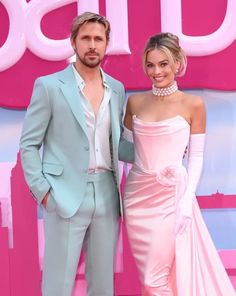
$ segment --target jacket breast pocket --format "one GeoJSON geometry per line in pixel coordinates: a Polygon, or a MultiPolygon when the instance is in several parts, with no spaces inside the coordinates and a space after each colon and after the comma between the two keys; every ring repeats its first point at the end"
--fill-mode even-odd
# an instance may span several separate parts
{"type": "Polygon", "coordinates": [[[63,166],[60,164],[48,163],[44,162],[42,166],[43,166],[43,172],[44,174],[48,174],[58,176],[62,175],[63,171],[63,166]]]}

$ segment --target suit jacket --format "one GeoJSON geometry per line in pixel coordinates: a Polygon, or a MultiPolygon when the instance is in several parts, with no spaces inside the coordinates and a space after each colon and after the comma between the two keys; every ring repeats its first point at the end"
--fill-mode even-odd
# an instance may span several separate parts
{"type": "MultiPolygon", "coordinates": [[[[56,209],[59,215],[63,217],[71,217],[78,209],[84,197],[87,181],[89,161],[89,144],[86,129],[86,122],[83,108],[81,102],[77,84],[71,64],[66,69],[47,76],[38,78],[35,82],[31,101],[27,111],[23,126],[22,134],[20,142],[21,158],[25,176],[28,185],[35,199],[40,203],[48,190],[56,202],[56,209]],[[41,156],[39,150],[43,145],[41,156]]],[[[111,151],[115,178],[118,192],[120,193],[119,185],[120,183],[118,165],[118,148],[120,139],[122,114],[125,97],[124,86],[119,82],[105,73],[105,80],[112,90],[111,100],[109,104],[111,113],[111,128],[112,132],[110,137],[111,151]]],[[[127,160],[127,154],[123,141],[120,150],[120,157],[127,160]]],[[[132,152],[132,148],[127,149],[132,152]]]]}

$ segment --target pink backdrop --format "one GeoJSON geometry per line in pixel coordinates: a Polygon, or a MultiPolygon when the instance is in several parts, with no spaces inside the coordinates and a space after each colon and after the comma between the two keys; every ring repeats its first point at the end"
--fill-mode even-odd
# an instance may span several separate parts
{"type": "MultiPolygon", "coordinates": [[[[113,76],[123,81],[127,90],[142,89],[150,88],[150,83],[143,73],[141,63],[142,50],[147,39],[150,35],[161,31],[161,22],[160,1],[152,0],[130,0],[127,1],[128,7],[128,23],[129,43],[131,54],[107,56],[103,64],[104,69],[113,76]]],[[[4,71],[0,72],[0,82],[1,86],[0,101],[0,106],[15,108],[23,108],[28,105],[31,94],[33,83],[36,77],[56,71],[66,66],[66,61],[52,62],[43,60],[34,55],[26,48],[24,55],[15,65],[4,71]]],[[[193,57],[189,56],[188,61],[189,61],[187,73],[179,82],[182,88],[209,88],[225,90],[236,90],[234,72],[236,65],[235,53],[236,49],[236,43],[234,42],[225,49],[213,55],[193,57]]],[[[211,34],[218,29],[221,25],[225,16],[227,4],[227,0],[211,0],[207,1],[201,0],[190,1],[186,0],[182,0],[182,30],[185,35],[199,36],[211,34]]],[[[76,16],[77,12],[77,3],[72,3],[50,12],[43,17],[42,22],[42,30],[46,36],[56,39],[63,39],[68,37],[72,18],[76,16]]],[[[8,35],[9,23],[9,19],[6,8],[0,3],[0,15],[1,23],[0,46],[4,44],[8,35]]],[[[104,0],[100,2],[100,12],[104,14],[106,9],[104,0]]]]}
{"type": "MultiPolygon", "coordinates": [[[[24,181],[20,162],[18,157],[17,163],[11,174],[10,183],[11,181],[12,223],[14,243],[14,248],[9,248],[8,241],[9,232],[6,227],[2,227],[0,210],[0,295],[9,296],[35,296],[40,295],[40,288],[41,272],[39,262],[38,247],[37,227],[42,221],[37,221],[37,209],[24,181]]],[[[143,47],[148,36],[161,31],[161,12],[160,1],[154,0],[127,0],[128,8],[128,26],[130,54],[120,55],[110,55],[105,58],[103,65],[104,70],[123,82],[127,90],[150,89],[150,83],[143,73],[141,63],[143,47]]],[[[63,68],[67,65],[67,61],[48,61],[41,59],[27,49],[21,59],[14,65],[0,73],[0,106],[13,109],[26,108],[30,100],[33,84],[36,77],[54,72],[63,68]]],[[[235,56],[236,42],[234,42],[220,52],[206,56],[189,56],[187,74],[178,81],[181,88],[210,88],[218,90],[236,90],[235,75],[236,61],[235,56]]],[[[218,29],[221,25],[225,16],[228,0],[197,0],[193,1],[182,0],[182,24],[183,34],[197,36],[207,35],[218,29]]],[[[42,20],[42,30],[49,38],[64,39],[69,35],[71,19],[77,15],[77,4],[73,3],[50,12],[42,20]]],[[[134,264],[128,245],[126,235],[124,230],[123,272],[115,273],[116,295],[134,295],[139,293],[140,289],[134,264]]],[[[202,208],[236,208],[235,194],[234,196],[215,196],[201,197],[199,201],[202,208]]],[[[221,257],[233,282],[236,275],[236,251],[221,251],[221,257]]],[[[10,24],[8,14],[6,9],[0,0],[0,18],[1,22],[0,37],[0,48],[5,44],[10,24]]],[[[83,295],[81,291],[83,276],[79,275],[76,284],[75,295],[83,295]]],[[[100,0],[100,12],[106,15],[106,0],[100,0]]],[[[122,22],[119,28],[123,29],[122,22]]],[[[43,234],[39,230],[39,236],[43,234]]]]}

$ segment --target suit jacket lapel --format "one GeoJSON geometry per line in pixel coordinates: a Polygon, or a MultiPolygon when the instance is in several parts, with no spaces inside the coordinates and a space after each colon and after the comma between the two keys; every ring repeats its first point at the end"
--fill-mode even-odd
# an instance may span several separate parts
{"type": "Polygon", "coordinates": [[[119,118],[119,103],[118,105],[119,99],[117,93],[114,91],[112,91],[110,102],[111,120],[111,125],[113,142],[113,146],[114,148],[117,147],[118,144],[117,133],[119,130],[120,121],[119,118]]]}
{"type": "Polygon", "coordinates": [[[80,99],[78,86],[74,75],[73,70],[71,65],[69,65],[62,73],[60,78],[58,79],[62,82],[61,85],[61,89],[76,119],[79,123],[86,134],[87,134],[87,129],[85,116],[82,104],[80,99]]]}
{"type": "Polygon", "coordinates": [[[118,95],[116,91],[112,90],[112,92],[110,102],[111,122],[111,128],[112,132],[111,137],[111,144],[110,142],[111,150],[111,155],[113,166],[115,171],[115,175],[117,184],[117,188],[119,189],[119,177],[118,158],[118,151],[119,137],[120,133],[119,132],[120,128],[119,113],[119,103],[118,105],[119,100],[118,95]]]}

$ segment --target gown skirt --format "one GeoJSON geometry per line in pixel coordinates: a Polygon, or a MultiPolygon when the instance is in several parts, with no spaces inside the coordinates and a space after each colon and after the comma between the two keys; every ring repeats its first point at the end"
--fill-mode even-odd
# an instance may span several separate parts
{"type": "Polygon", "coordinates": [[[205,224],[196,199],[193,203],[193,218],[190,227],[182,234],[175,235],[176,210],[187,185],[187,172],[182,163],[183,154],[189,138],[189,125],[180,115],[166,120],[155,122],[145,122],[134,116],[133,121],[133,126],[135,150],[135,162],[128,176],[125,189],[124,202],[125,223],[132,253],[138,270],[141,283],[143,296],[235,296],[236,294],[223,265],[205,224]]]}

